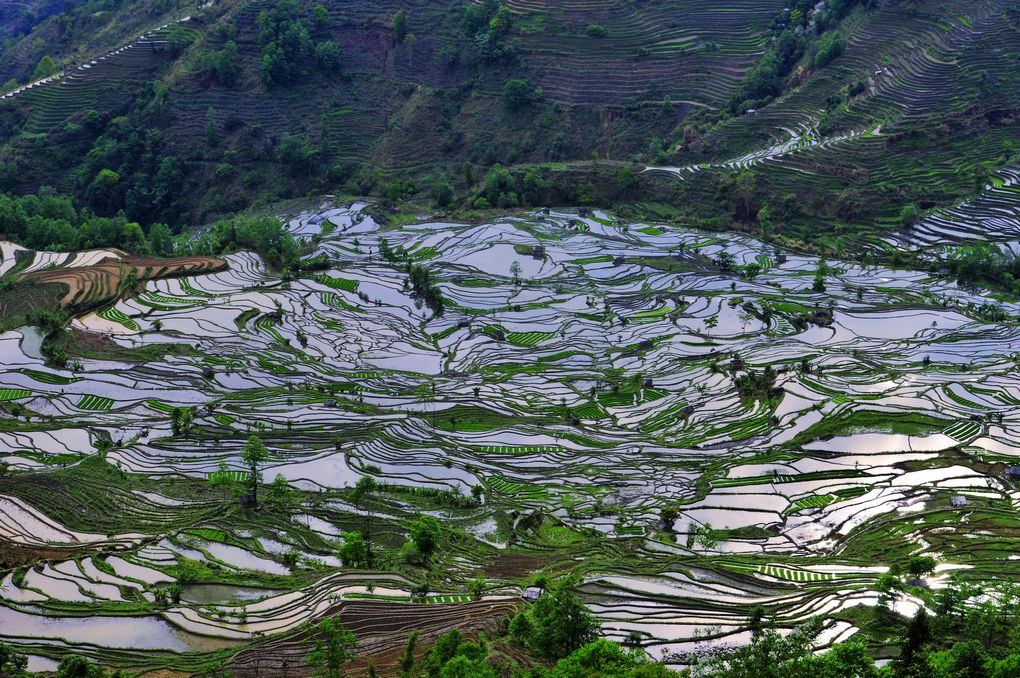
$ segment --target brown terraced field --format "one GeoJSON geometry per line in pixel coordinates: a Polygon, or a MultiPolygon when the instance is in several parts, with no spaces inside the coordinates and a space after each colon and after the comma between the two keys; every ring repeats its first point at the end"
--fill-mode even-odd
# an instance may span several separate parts
{"type": "MultiPolygon", "coordinates": [[[[510,617],[521,608],[519,600],[508,600],[447,604],[420,604],[362,600],[341,602],[326,614],[339,614],[344,624],[358,637],[358,660],[351,668],[352,675],[363,675],[370,661],[382,675],[395,675],[409,635],[415,630],[420,631],[419,650],[428,649],[442,633],[457,629],[471,638],[483,631],[494,635],[504,617],[510,617]]],[[[253,678],[260,675],[310,676],[304,657],[308,653],[307,634],[303,631],[253,647],[238,654],[230,665],[230,674],[236,678],[253,678]]]]}
{"type": "Polygon", "coordinates": [[[221,258],[205,256],[192,256],[167,259],[132,257],[119,261],[110,259],[96,265],[71,268],[58,268],[26,273],[18,277],[18,282],[57,283],[67,286],[67,290],[60,300],[61,306],[90,306],[111,298],[117,293],[126,277],[133,271],[138,281],[212,272],[225,269],[228,264],[221,258]]]}

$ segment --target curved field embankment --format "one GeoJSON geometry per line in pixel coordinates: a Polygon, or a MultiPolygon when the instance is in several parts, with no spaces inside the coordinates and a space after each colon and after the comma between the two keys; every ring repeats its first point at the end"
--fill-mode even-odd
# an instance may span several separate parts
{"type": "Polygon", "coordinates": [[[59,268],[30,272],[18,276],[18,282],[57,283],[67,286],[67,291],[59,302],[62,307],[91,307],[109,300],[119,293],[133,271],[136,281],[143,281],[220,271],[227,269],[227,263],[224,259],[208,256],[190,256],[167,259],[140,257],[131,257],[121,260],[107,259],[95,265],[70,268],[59,268]]]}

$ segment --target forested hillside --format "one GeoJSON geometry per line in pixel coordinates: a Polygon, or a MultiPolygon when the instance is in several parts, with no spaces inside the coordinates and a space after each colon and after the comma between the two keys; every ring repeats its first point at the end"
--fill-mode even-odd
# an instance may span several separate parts
{"type": "MultiPolygon", "coordinates": [[[[792,244],[836,251],[878,245],[876,237],[982,192],[996,171],[1011,164],[1020,130],[1016,122],[1020,8],[1006,0],[835,0],[831,2],[590,0],[564,3],[539,0],[327,2],[296,0],[217,0],[199,6],[182,0],[91,0],[36,22],[24,36],[6,41],[0,69],[8,89],[55,72],[63,76],[0,100],[0,188],[22,194],[49,187],[102,215],[178,227],[281,198],[325,192],[375,196],[390,204],[411,201],[461,209],[556,204],[655,203],[657,215],[713,228],[738,227],[785,239],[792,244]]],[[[26,13],[41,18],[47,4],[26,13]]]]}

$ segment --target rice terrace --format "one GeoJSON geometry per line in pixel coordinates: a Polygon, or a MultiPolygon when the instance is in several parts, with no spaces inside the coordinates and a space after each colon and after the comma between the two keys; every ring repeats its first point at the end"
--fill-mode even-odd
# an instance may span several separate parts
{"type": "Polygon", "coordinates": [[[1020,675],[1020,2],[1006,0],[25,0],[0,7],[0,360],[0,676],[112,677],[689,678],[1005,678],[1020,675]]]}

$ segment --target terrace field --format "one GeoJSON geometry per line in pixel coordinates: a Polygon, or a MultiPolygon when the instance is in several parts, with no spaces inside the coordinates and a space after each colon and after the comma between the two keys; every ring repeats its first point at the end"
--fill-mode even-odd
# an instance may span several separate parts
{"type": "MultiPolygon", "coordinates": [[[[370,659],[383,675],[395,674],[405,638],[418,629],[425,645],[450,628],[491,632],[523,604],[521,592],[538,577],[580,576],[579,594],[610,638],[634,644],[677,668],[707,651],[748,641],[751,609],[761,604],[781,630],[821,616],[820,647],[857,635],[884,654],[871,609],[879,604],[907,617],[955,580],[979,584],[988,592],[1018,579],[1016,485],[1006,471],[1016,460],[1019,337],[1015,305],[927,273],[808,257],[739,235],[711,235],[665,223],[628,223],[605,211],[542,210],[471,225],[419,219],[402,226],[381,224],[366,205],[328,201],[284,215],[288,228],[328,269],[281,275],[249,251],[224,256],[225,267],[143,280],[49,335],[24,326],[0,334],[4,368],[0,388],[0,634],[42,670],[70,652],[127,670],[231,671],[233,675],[304,674],[303,622],[335,612],[358,634],[360,673],[370,659]],[[444,535],[427,568],[401,552],[413,520],[423,514],[440,519],[444,535]],[[242,507],[240,485],[250,479],[241,451],[253,433],[268,447],[257,509],[242,507]],[[881,576],[920,555],[934,556],[938,566],[891,593],[880,591],[881,576]],[[371,535],[373,563],[345,565],[337,551],[355,529],[371,535]],[[438,313],[408,276],[409,261],[423,267],[444,301],[438,313]],[[366,476],[376,482],[368,493],[353,490],[366,476]],[[992,308],[1008,319],[989,322],[992,308]]],[[[58,278],[89,269],[99,254],[16,256],[5,246],[12,265],[58,278]]]]}

